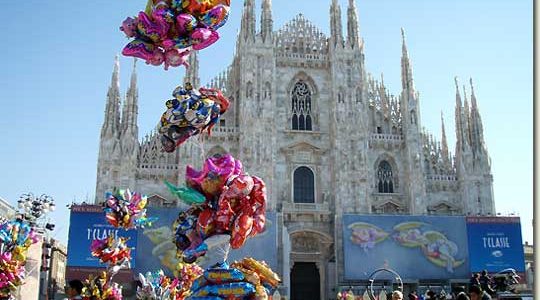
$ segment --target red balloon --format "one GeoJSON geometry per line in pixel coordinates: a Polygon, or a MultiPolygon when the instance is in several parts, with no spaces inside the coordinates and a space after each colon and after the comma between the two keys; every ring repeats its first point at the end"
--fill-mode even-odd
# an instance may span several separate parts
{"type": "Polygon", "coordinates": [[[233,231],[232,230],[231,246],[233,249],[237,249],[243,246],[248,236],[251,232],[253,225],[253,219],[250,215],[242,214],[235,219],[235,225],[233,231]]]}
{"type": "Polygon", "coordinates": [[[197,225],[197,230],[200,236],[208,237],[212,232],[214,229],[214,213],[212,209],[208,208],[204,210],[199,214],[197,225]]]}

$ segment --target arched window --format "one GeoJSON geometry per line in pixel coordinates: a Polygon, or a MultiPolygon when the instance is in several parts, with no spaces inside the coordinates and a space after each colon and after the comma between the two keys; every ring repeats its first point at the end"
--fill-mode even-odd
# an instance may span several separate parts
{"type": "Polygon", "coordinates": [[[387,161],[382,161],[379,165],[377,171],[377,178],[378,192],[381,193],[393,193],[394,191],[394,185],[393,174],[392,169],[390,165],[387,161]]]}
{"type": "Polygon", "coordinates": [[[264,94],[264,98],[266,99],[270,99],[271,97],[271,84],[268,82],[266,82],[265,85],[264,94]]]}
{"type": "Polygon", "coordinates": [[[298,167],[294,172],[293,187],[294,191],[293,200],[296,203],[315,203],[314,190],[314,175],[312,171],[307,167],[298,167]]]}
{"type": "Polygon", "coordinates": [[[362,101],[362,92],[360,88],[357,88],[356,91],[356,103],[361,103],[362,101]]]}
{"type": "Polygon", "coordinates": [[[253,96],[253,86],[252,82],[248,82],[246,86],[246,97],[249,98],[253,96]]]}
{"type": "Polygon", "coordinates": [[[291,94],[292,98],[292,130],[301,130],[310,131],[312,130],[311,103],[311,92],[309,88],[306,83],[301,80],[295,84],[291,94]]]}

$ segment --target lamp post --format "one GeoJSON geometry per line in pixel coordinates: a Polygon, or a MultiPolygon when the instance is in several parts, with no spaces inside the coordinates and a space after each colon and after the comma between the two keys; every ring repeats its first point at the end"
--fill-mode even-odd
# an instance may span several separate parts
{"type": "Polygon", "coordinates": [[[39,276],[37,279],[40,284],[42,284],[39,289],[39,299],[49,299],[48,294],[48,287],[51,275],[50,273],[51,265],[51,240],[48,233],[55,229],[55,224],[51,223],[47,216],[51,212],[55,210],[56,206],[52,197],[42,193],[38,198],[32,193],[27,193],[20,196],[18,203],[20,217],[28,222],[39,233],[43,235],[42,258],[41,266],[39,266],[39,276]]]}

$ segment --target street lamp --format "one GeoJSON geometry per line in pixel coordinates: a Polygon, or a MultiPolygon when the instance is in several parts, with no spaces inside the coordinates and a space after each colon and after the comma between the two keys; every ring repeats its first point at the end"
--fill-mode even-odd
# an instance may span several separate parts
{"type": "MultiPolygon", "coordinates": [[[[37,221],[47,214],[55,210],[56,206],[52,197],[45,194],[40,195],[42,196],[37,197],[32,193],[27,193],[20,196],[18,203],[19,210],[21,214],[24,219],[29,221],[32,226],[38,226],[37,221]]],[[[54,230],[54,224],[45,223],[47,224],[38,227],[41,229],[54,230]]]]}
{"type": "Polygon", "coordinates": [[[38,233],[43,234],[42,261],[40,269],[40,275],[38,279],[40,283],[40,298],[43,296],[48,297],[47,290],[52,275],[50,271],[52,265],[51,254],[52,242],[48,232],[54,230],[55,224],[49,222],[49,218],[46,218],[47,214],[55,210],[56,206],[52,197],[42,193],[38,198],[32,193],[27,193],[21,195],[18,201],[18,205],[20,216],[22,219],[27,221],[38,233]]]}

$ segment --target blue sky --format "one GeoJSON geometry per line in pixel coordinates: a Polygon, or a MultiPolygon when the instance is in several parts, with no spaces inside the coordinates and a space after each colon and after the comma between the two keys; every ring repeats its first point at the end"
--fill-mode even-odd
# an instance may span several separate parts
{"type": "MultiPolygon", "coordinates": [[[[145,0],[95,1],[46,1],[29,0],[5,3],[0,13],[4,28],[4,41],[0,54],[4,58],[0,72],[0,131],[3,141],[0,151],[0,196],[14,203],[23,192],[47,193],[56,199],[59,210],[51,215],[57,224],[56,237],[66,241],[69,217],[65,204],[94,197],[99,136],[114,57],[128,41],[118,29],[123,19],[145,8],[145,0]]],[[[413,65],[415,85],[420,94],[422,124],[436,136],[440,138],[440,112],[444,112],[449,145],[455,148],[454,119],[455,90],[453,78],[458,76],[462,85],[472,76],[483,122],[485,139],[491,157],[497,211],[503,213],[517,212],[522,218],[524,239],[532,243],[533,133],[532,1],[470,0],[440,1],[413,0],[357,0],[360,32],[365,41],[366,69],[378,78],[382,71],[389,91],[397,95],[400,89],[401,26],[405,28],[409,52],[413,65]]],[[[138,69],[140,137],[155,127],[163,108],[163,102],[182,78],[185,70],[178,68],[167,71],[139,63],[138,69]]],[[[212,47],[200,53],[200,77],[204,83],[226,68],[233,56],[235,39],[239,26],[243,1],[233,0],[229,23],[219,31],[223,38],[212,47]]],[[[329,33],[329,0],[293,1],[273,0],[274,29],[278,29],[297,14],[301,12],[325,33],[329,33]]],[[[121,57],[121,91],[126,92],[132,65],[132,59],[121,57]]],[[[341,0],[344,29],[346,29],[346,0],[341,0]]],[[[261,0],[256,1],[258,15],[261,0]]]]}

